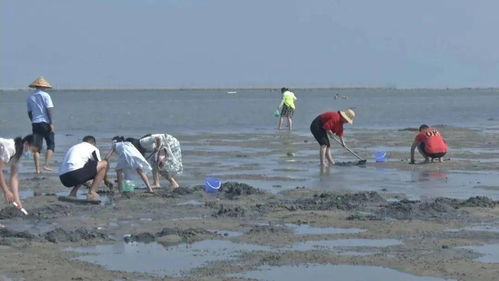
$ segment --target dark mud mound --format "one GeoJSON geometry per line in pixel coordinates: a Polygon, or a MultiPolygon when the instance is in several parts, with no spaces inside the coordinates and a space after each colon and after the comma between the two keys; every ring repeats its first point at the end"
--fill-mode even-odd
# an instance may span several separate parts
{"type": "Polygon", "coordinates": [[[377,192],[369,192],[351,193],[343,194],[328,192],[325,193],[317,194],[311,198],[307,198],[295,200],[291,206],[285,207],[290,210],[296,209],[307,210],[332,210],[336,209],[343,210],[352,210],[374,203],[384,203],[385,201],[377,192]]]}
{"type": "Polygon", "coordinates": [[[163,228],[160,232],[156,233],[156,237],[163,237],[169,235],[177,235],[181,237],[182,239],[187,240],[192,240],[197,237],[209,235],[209,236],[213,235],[213,233],[205,229],[201,228],[189,228],[184,230],[173,228],[163,228]]]}
{"type": "Polygon", "coordinates": [[[147,232],[142,232],[144,233],[134,234],[133,234],[129,236],[125,236],[124,239],[124,240],[126,243],[135,242],[152,243],[151,242],[155,241],[156,238],[154,234],[147,232]]]}
{"type": "Polygon", "coordinates": [[[83,240],[87,241],[97,239],[103,240],[107,240],[110,238],[106,234],[92,230],[88,230],[84,228],[80,228],[73,231],[67,231],[61,228],[57,228],[47,233],[43,237],[48,241],[53,243],[70,242],[78,242],[83,240]]]}
{"type": "Polygon", "coordinates": [[[235,218],[240,217],[244,217],[246,214],[246,210],[239,206],[237,206],[225,207],[222,203],[219,208],[216,212],[211,215],[214,217],[231,217],[235,218]]]}
{"type": "Polygon", "coordinates": [[[244,196],[257,194],[261,194],[264,192],[262,191],[249,185],[243,183],[233,182],[226,182],[222,184],[221,189],[227,199],[231,199],[232,200],[236,199],[240,196],[244,196]]]}
{"type": "Polygon", "coordinates": [[[197,185],[199,186],[187,187],[182,187],[171,190],[162,190],[164,189],[157,191],[158,195],[164,198],[178,198],[182,196],[189,195],[196,192],[197,191],[203,190],[203,186],[197,185]]]}
{"type": "Polygon", "coordinates": [[[248,232],[248,234],[267,234],[286,233],[292,233],[292,232],[288,227],[276,225],[256,225],[251,228],[248,232]]]}
{"type": "Polygon", "coordinates": [[[51,219],[63,216],[68,216],[71,212],[71,207],[66,205],[58,204],[54,204],[46,206],[43,207],[30,210],[28,210],[29,214],[28,217],[42,220],[45,219],[51,219]]]}
{"type": "Polygon", "coordinates": [[[10,207],[6,207],[0,210],[0,219],[9,219],[23,216],[23,214],[16,208],[12,206],[8,206],[10,207]]]}
{"type": "Polygon", "coordinates": [[[5,238],[19,238],[31,240],[36,238],[36,236],[25,231],[21,232],[14,231],[6,228],[2,228],[1,230],[0,228],[0,237],[5,238]]]}
{"type": "Polygon", "coordinates": [[[460,203],[460,207],[475,207],[490,208],[494,208],[497,204],[497,202],[487,197],[481,196],[475,196],[477,197],[472,197],[460,203]]]}

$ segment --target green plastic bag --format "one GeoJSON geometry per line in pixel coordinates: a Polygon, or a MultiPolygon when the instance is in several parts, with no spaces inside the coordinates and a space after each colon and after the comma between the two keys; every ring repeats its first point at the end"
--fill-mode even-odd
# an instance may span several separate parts
{"type": "Polygon", "coordinates": [[[277,108],[274,112],[274,117],[279,117],[280,116],[280,112],[277,108]]]}

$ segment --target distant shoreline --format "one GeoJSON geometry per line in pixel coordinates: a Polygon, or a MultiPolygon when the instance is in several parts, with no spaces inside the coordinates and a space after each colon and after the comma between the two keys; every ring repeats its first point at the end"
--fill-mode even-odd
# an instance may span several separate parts
{"type": "MultiPolygon", "coordinates": [[[[204,91],[216,91],[259,90],[264,90],[269,91],[276,90],[280,90],[280,87],[219,87],[187,87],[183,88],[175,87],[170,88],[166,87],[160,88],[104,88],[54,88],[49,91],[204,91]]],[[[426,87],[416,88],[381,87],[360,87],[336,86],[298,87],[293,87],[289,86],[290,89],[295,90],[416,90],[414,91],[421,90],[499,90],[499,87],[461,87],[453,88],[449,87],[435,88],[426,87]]],[[[31,89],[27,88],[0,88],[0,92],[15,91],[30,91],[31,89]]]]}

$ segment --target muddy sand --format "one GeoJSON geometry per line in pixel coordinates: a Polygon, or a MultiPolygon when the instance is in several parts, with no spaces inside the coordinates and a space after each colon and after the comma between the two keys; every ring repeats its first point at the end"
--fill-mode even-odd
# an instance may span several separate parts
{"type": "MultiPolygon", "coordinates": [[[[184,187],[176,190],[158,189],[156,194],[147,194],[142,190],[121,194],[101,190],[102,203],[98,205],[78,204],[57,200],[69,191],[61,186],[55,173],[47,173],[35,178],[29,171],[31,163],[23,163],[21,182],[25,206],[30,214],[25,216],[12,207],[3,206],[0,210],[0,221],[5,227],[0,229],[0,280],[303,280],[301,276],[314,276],[315,280],[331,280],[332,273],[344,280],[369,280],[369,276],[380,276],[385,280],[497,280],[499,257],[494,249],[499,248],[499,189],[497,172],[499,165],[498,137],[491,133],[458,128],[441,127],[442,132],[452,146],[446,162],[423,165],[407,165],[408,147],[414,135],[412,130],[372,131],[351,131],[348,141],[354,149],[369,160],[365,167],[339,165],[321,173],[316,159],[317,147],[310,136],[283,132],[240,135],[209,134],[179,136],[183,144],[186,174],[178,179],[184,187]],[[209,194],[203,191],[202,180],[207,175],[221,177],[224,183],[219,193],[209,194]],[[388,152],[388,163],[374,163],[371,154],[380,150],[388,152]]],[[[344,163],[355,160],[337,148],[337,159],[344,163]]]]}

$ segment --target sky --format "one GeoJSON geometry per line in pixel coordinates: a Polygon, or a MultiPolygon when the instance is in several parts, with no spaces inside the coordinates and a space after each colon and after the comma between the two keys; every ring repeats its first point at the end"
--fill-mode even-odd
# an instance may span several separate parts
{"type": "Polygon", "coordinates": [[[57,88],[131,88],[252,87],[357,87],[439,88],[478,87],[499,87],[499,36],[497,32],[499,1],[492,0],[278,0],[0,0],[0,88],[24,88],[39,75],[43,75],[57,88]]]}

